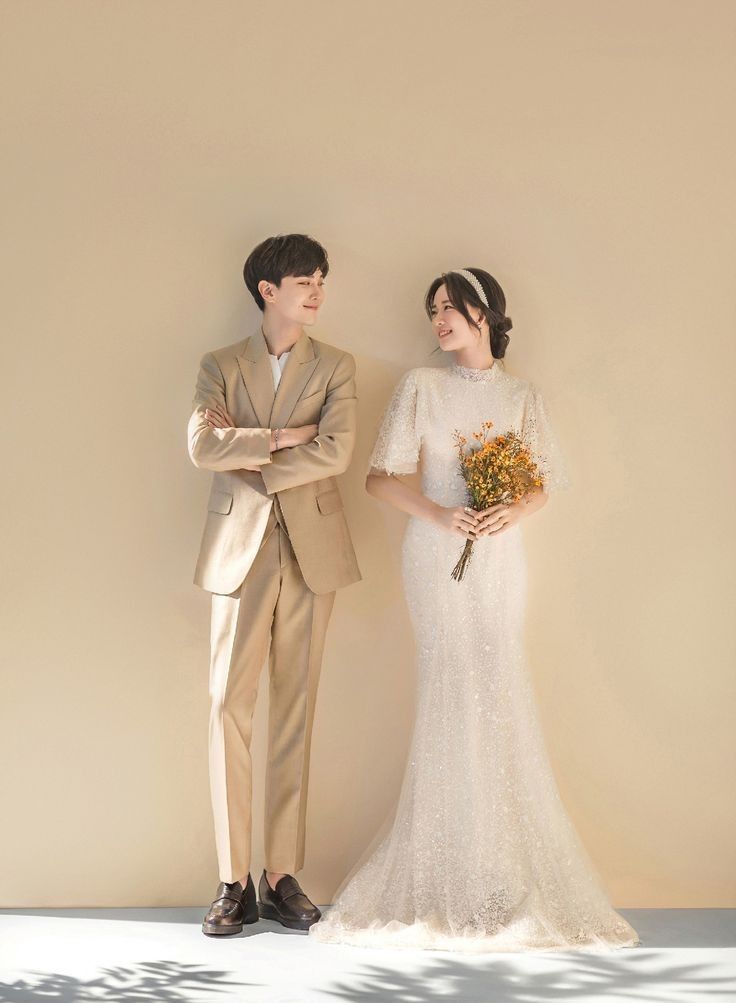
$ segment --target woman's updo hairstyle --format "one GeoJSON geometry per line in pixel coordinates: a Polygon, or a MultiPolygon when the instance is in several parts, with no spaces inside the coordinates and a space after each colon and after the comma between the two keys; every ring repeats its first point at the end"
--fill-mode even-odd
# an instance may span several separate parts
{"type": "Polygon", "coordinates": [[[481,311],[488,321],[490,332],[490,346],[493,358],[503,359],[510,339],[507,333],[513,326],[511,318],[506,316],[506,300],[504,292],[497,281],[487,272],[478,268],[466,268],[480,283],[488,302],[487,307],[473,286],[463,275],[451,271],[444,273],[433,280],[425,297],[425,309],[431,320],[435,294],[441,285],[445,284],[449,301],[466,319],[469,323],[480,331],[479,327],[469,313],[468,306],[481,311]]]}

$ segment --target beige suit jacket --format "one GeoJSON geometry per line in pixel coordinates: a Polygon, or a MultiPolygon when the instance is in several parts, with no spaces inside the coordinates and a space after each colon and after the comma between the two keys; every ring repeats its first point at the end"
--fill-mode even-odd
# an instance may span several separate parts
{"type": "Polygon", "coordinates": [[[188,452],[194,465],[214,472],[205,526],[194,578],[195,584],[210,592],[229,594],[239,586],[247,574],[258,551],[276,494],[294,551],[307,586],[319,595],[361,580],[336,478],[348,467],[354,446],[356,423],[355,361],[350,354],[302,334],[291,350],[276,393],[267,345],[261,329],[245,340],[203,355],[188,427],[188,452]],[[311,443],[269,452],[271,428],[318,424],[318,435],[311,443]],[[224,405],[237,427],[222,429],[210,428],[203,412],[214,404],[224,405]],[[260,472],[241,469],[260,464],[260,472]]]}

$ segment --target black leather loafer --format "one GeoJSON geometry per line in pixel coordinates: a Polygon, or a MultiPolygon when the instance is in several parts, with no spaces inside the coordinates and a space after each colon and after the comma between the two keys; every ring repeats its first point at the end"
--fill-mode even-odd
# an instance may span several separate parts
{"type": "Polygon", "coordinates": [[[289,929],[306,930],[321,918],[321,912],[309,899],[302,890],[296,878],[291,875],[286,875],[277,882],[275,889],[270,887],[264,870],[259,882],[259,898],[258,909],[261,918],[274,920],[289,929]]]}
{"type": "Polygon", "coordinates": [[[211,936],[226,936],[241,933],[244,925],[257,922],[259,915],[255,886],[249,873],[245,888],[238,882],[230,883],[222,882],[218,885],[216,897],[210,907],[202,924],[202,929],[205,934],[211,936]]]}

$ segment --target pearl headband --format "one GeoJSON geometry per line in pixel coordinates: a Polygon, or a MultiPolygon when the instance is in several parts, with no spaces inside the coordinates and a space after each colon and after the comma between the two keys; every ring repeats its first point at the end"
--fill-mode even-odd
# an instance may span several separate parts
{"type": "Polygon", "coordinates": [[[474,274],[465,269],[454,269],[453,272],[461,275],[468,281],[475,290],[483,303],[489,308],[489,304],[485,292],[480,282],[474,274]]]}

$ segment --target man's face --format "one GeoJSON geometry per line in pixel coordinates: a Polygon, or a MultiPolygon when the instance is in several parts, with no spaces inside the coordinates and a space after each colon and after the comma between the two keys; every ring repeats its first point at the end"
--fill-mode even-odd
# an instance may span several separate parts
{"type": "Polygon", "coordinates": [[[319,268],[311,275],[285,276],[278,287],[264,280],[258,286],[268,308],[276,312],[285,319],[301,325],[314,325],[325,294],[325,281],[319,268]]]}

